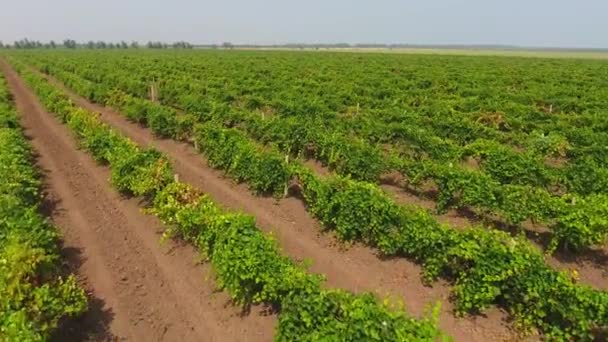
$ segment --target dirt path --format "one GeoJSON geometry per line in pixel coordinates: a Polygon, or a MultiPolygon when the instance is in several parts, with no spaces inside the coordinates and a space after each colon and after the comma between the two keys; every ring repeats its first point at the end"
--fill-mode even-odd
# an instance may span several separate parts
{"type": "Polygon", "coordinates": [[[451,311],[452,307],[448,300],[450,287],[439,283],[432,287],[426,287],[420,282],[420,266],[403,259],[381,260],[368,247],[356,246],[343,251],[328,234],[321,234],[322,229],[316,220],[310,216],[301,200],[294,198],[287,198],[278,202],[273,199],[257,197],[251,194],[246,186],[234,184],[223,176],[221,172],[213,169],[206,164],[206,160],[190,145],[170,140],[155,138],[149,130],[126,120],[123,116],[110,109],[94,104],[79,96],[51,77],[50,81],[68,93],[78,105],[89,110],[101,113],[102,119],[140,144],[153,146],[169,156],[180,179],[196,186],[226,207],[246,212],[255,216],[259,225],[262,229],[273,233],[286,253],[296,260],[312,260],[311,271],[321,273],[327,276],[329,286],[356,291],[373,291],[382,296],[390,296],[405,303],[408,311],[418,315],[424,313],[428,306],[438,301],[443,302],[440,320],[442,329],[454,337],[458,341],[500,341],[517,339],[504,322],[505,314],[498,310],[488,310],[487,315],[474,318],[455,318],[451,311]]]}
{"type": "Polygon", "coordinates": [[[15,100],[26,133],[39,156],[38,165],[44,172],[47,194],[48,211],[64,235],[64,249],[69,261],[75,262],[75,270],[92,297],[92,310],[58,340],[69,340],[190,341],[267,341],[272,339],[276,317],[253,312],[240,318],[240,310],[229,305],[229,296],[215,291],[209,266],[197,264],[197,254],[193,248],[172,243],[161,246],[159,242],[160,222],[153,217],[142,214],[135,199],[126,200],[108,186],[109,170],[95,164],[89,156],[78,150],[67,129],[43,109],[31,91],[6,63],[0,62],[15,100]]]}

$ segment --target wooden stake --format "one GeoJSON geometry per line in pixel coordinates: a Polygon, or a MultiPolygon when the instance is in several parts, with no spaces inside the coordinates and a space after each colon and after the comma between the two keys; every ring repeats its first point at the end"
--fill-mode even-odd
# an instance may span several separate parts
{"type": "MultiPolygon", "coordinates": [[[[283,194],[283,198],[286,198],[288,194],[288,188],[289,180],[285,182],[283,194]]],[[[286,154],[285,157],[285,161],[288,165],[289,161],[289,154],[286,154]]]]}
{"type": "Polygon", "coordinates": [[[150,100],[153,102],[157,102],[158,93],[157,84],[156,80],[153,80],[150,84],[150,100]]]}

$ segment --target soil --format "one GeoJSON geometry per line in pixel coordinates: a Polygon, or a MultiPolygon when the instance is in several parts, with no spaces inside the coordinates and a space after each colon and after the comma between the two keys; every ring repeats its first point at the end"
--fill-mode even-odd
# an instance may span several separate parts
{"type": "Polygon", "coordinates": [[[190,183],[208,194],[217,202],[228,208],[245,212],[254,216],[262,230],[273,234],[286,254],[295,260],[306,260],[311,262],[310,271],[326,275],[328,287],[347,289],[355,292],[372,291],[380,296],[403,302],[409,312],[415,315],[423,315],[430,306],[441,300],[440,327],[457,341],[501,341],[522,340],[509,327],[505,313],[498,309],[492,309],[479,316],[460,318],[454,316],[449,298],[449,285],[439,282],[430,287],[423,285],[420,278],[421,269],[417,264],[401,258],[382,260],[368,247],[357,245],[346,247],[338,243],[330,234],[323,233],[323,229],[315,219],[309,215],[302,201],[294,196],[277,201],[271,198],[257,197],[251,194],[245,185],[233,183],[219,171],[211,168],[201,154],[188,144],[154,137],[148,129],[130,122],[114,110],[94,104],[79,96],[51,77],[46,78],[66,92],[81,107],[100,113],[101,119],[141,145],[152,146],[165,153],[171,160],[180,180],[190,183]]]}
{"type": "Polygon", "coordinates": [[[77,275],[90,297],[90,310],[79,320],[65,326],[53,339],[60,341],[114,341],[118,340],[141,341],[270,341],[273,335],[277,316],[267,315],[259,307],[246,315],[242,314],[241,310],[231,305],[229,295],[216,290],[209,265],[199,264],[197,252],[191,247],[171,242],[161,245],[159,239],[163,226],[153,217],[142,214],[137,200],[123,198],[109,186],[109,170],[98,165],[85,153],[77,149],[77,145],[67,129],[43,109],[33,93],[3,60],[0,66],[6,76],[26,133],[38,155],[37,164],[43,175],[46,195],[44,210],[63,235],[63,252],[68,265],[77,275]]]}

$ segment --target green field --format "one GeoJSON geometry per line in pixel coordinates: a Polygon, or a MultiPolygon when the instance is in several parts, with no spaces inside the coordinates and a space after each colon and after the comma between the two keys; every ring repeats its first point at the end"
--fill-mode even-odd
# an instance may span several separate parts
{"type": "Polygon", "coordinates": [[[39,171],[34,167],[35,160],[33,152],[19,126],[19,118],[11,101],[11,97],[4,78],[0,77],[0,143],[2,147],[0,151],[0,341],[47,341],[58,325],[69,317],[77,316],[87,310],[86,294],[73,275],[69,275],[62,269],[60,253],[60,237],[54,226],[47,221],[39,212],[43,204],[42,186],[39,171]]]}
{"type": "Polygon", "coordinates": [[[376,48],[370,47],[360,48],[356,47],[344,48],[326,48],[322,47],[318,48],[300,48],[261,47],[257,48],[237,48],[242,50],[263,51],[307,51],[330,52],[363,53],[375,53],[408,54],[439,55],[489,56],[551,58],[566,59],[604,59],[608,58],[608,51],[553,49],[544,49],[492,48],[445,48],[437,47],[387,48],[380,47],[376,48]]]}
{"type": "MultiPolygon", "coordinates": [[[[537,329],[548,337],[565,340],[598,337],[608,321],[608,293],[578,283],[568,273],[558,272],[548,265],[543,254],[566,253],[574,255],[604,248],[608,237],[608,65],[603,54],[562,55],[551,52],[423,50],[393,50],[381,53],[198,50],[190,51],[39,51],[11,52],[9,60],[27,72],[32,68],[56,78],[89,100],[118,109],[129,119],[151,129],[157,136],[193,143],[213,166],[261,196],[274,196],[277,200],[290,195],[295,182],[309,212],[343,242],[362,242],[387,256],[408,258],[424,266],[424,280],[431,283],[442,276],[452,284],[456,313],[479,313],[496,304],[506,310],[521,329],[537,329]],[[450,210],[466,211],[479,218],[480,227],[458,227],[439,223],[436,217],[450,210]],[[385,184],[435,203],[432,210],[396,201],[384,189],[385,184]],[[549,237],[544,240],[532,239],[531,225],[549,237]],[[311,161],[328,173],[309,166],[311,161]]],[[[394,326],[425,336],[437,336],[433,327],[415,329],[399,317],[394,326]]],[[[293,337],[306,331],[284,330],[293,337]]],[[[267,294],[283,301],[283,292],[267,294]]],[[[91,140],[93,146],[105,146],[103,141],[91,140]]],[[[297,312],[287,312],[295,323],[297,312]]]]}

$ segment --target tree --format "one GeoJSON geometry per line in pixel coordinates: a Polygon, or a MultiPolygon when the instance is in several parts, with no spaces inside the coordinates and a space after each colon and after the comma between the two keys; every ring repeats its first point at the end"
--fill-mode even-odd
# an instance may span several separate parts
{"type": "Polygon", "coordinates": [[[124,41],[121,41],[119,47],[123,49],[127,49],[128,48],[128,44],[124,41]]]}
{"type": "Polygon", "coordinates": [[[101,49],[107,48],[106,47],[106,43],[103,41],[100,41],[96,42],[96,48],[101,49]]]}
{"type": "Polygon", "coordinates": [[[222,47],[228,49],[232,49],[234,47],[232,43],[230,42],[223,42],[222,45],[222,47]]]}
{"type": "Polygon", "coordinates": [[[138,49],[139,47],[139,43],[136,41],[132,41],[130,45],[131,48],[138,49]]]}
{"type": "Polygon", "coordinates": [[[0,49],[5,47],[2,41],[0,41],[0,49]]]}
{"type": "Polygon", "coordinates": [[[77,46],[77,42],[71,39],[65,39],[63,43],[64,47],[70,49],[75,49],[77,46]]]}
{"type": "Polygon", "coordinates": [[[175,42],[172,44],[172,48],[177,49],[191,49],[193,48],[192,44],[189,43],[184,41],[178,41],[180,42],[175,42]]]}
{"type": "Polygon", "coordinates": [[[95,47],[95,42],[93,41],[88,41],[85,46],[86,46],[86,48],[90,49],[94,49],[95,47]]]}
{"type": "Polygon", "coordinates": [[[16,41],[14,43],[15,48],[20,49],[29,49],[38,48],[43,46],[41,42],[37,41],[31,41],[26,38],[16,41]]]}
{"type": "Polygon", "coordinates": [[[146,46],[151,49],[163,49],[168,47],[168,45],[164,43],[160,42],[155,42],[149,41],[146,46]]]}
{"type": "Polygon", "coordinates": [[[57,48],[56,47],[56,44],[52,39],[49,43],[49,47],[53,49],[57,48]]]}

